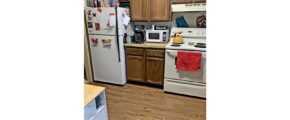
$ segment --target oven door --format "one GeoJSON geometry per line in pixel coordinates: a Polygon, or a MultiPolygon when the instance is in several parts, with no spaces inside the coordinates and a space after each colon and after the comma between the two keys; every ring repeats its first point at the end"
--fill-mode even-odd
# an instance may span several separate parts
{"type": "Polygon", "coordinates": [[[163,37],[161,32],[157,31],[146,31],[146,42],[163,42],[163,38],[161,37],[163,37]]]}
{"type": "Polygon", "coordinates": [[[204,84],[206,83],[206,52],[202,52],[202,56],[201,69],[197,71],[186,71],[178,70],[176,69],[176,65],[177,51],[179,50],[166,50],[165,61],[165,78],[169,79],[178,80],[181,82],[192,82],[204,84]]]}

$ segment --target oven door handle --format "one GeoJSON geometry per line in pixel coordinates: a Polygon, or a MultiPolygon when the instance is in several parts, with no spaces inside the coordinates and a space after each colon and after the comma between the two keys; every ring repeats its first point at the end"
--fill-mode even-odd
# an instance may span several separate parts
{"type": "Polygon", "coordinates": [[[173,50],[166,50],[166,52],[169,56],[174,57],[175,61],[175,66],[177,62],[177,51],[173,50]]]}
{"type": "Polygon", "coordinates": [[[175,57],[175,66],[177,62],[177,57],[175,57]]]}
{"type": "MultiPolygon", "coordinates": [[[[177,50],[166,50],[166,52],[169,56],[174,57],[175,61],[175,66],[177,62],[177,50]]],[[[206,58],[206,52],[202,52],[202,58],[205,62],[206,58]]]]}
{"type": "Polygon", "coordinates": [[[176,57],[177,55],[177,51],[173,50],[166,50],[166,52],[168,55],[176,57]]]}

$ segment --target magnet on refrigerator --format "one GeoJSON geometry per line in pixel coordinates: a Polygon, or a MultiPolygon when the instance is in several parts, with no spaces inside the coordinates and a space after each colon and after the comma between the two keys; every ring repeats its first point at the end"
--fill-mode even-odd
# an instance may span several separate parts
{"type": "Polygon", "coordinates": [[[109,39],[102,39],[102,43],[104,47],[107,46],[111,46],[111,41],[113,40],[109,39]]]}

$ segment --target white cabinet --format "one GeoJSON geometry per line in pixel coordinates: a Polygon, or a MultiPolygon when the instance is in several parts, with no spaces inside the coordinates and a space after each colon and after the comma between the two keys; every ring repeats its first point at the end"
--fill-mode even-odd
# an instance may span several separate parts
{"type": "Polygon", "coordinates": [[[98,95],[100,96],[98,96],[94,99],[88,104],[85,106],[84,111],[85,113],[84,114],[85,120],[108,120],[107,109],[105,97],[105,92],[103,92],[98,95]]]}
{"type": "Polygon", "coordinates": [[[86,85],[88,86],[85,86],[85,98],[84,115],[84,120],[108,120],[108,115],[107,111],[106,98],[104,89],[99,89],[99,87],[90,85],[86,85]]]}

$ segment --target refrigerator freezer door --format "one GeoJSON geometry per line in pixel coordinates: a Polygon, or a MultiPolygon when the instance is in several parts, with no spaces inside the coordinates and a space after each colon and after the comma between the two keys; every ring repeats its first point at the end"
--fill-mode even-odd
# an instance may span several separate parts
{"type": "Polygon", "coordinates": [[[92,61],[93,68],[94,78],[95,81],[99,81],[117,84],[121,84],[122,85],[126,83],[125,63],[124,50],[124,46],[120,47],[122,43],[123,42],[119,42],[119,49],[119,54],[117,45],[116,36],[95,35],[89,35],[91,53],[92,61]],[[119,56],[120,54],[121,61],[119,61],[119,56]]]}
{"type": "MultiPolygon", "coordinates": [[[[86,7],[85,11],[87,24],[88,28],[88,34],[93,35],[93,34],[104,35],[116,35],[116,26],[110,26],[110,17],[112,22],[113,15],[114,16],[116,15],[116,11],[114,7],[104,7],[96,8],[86,7]]],[[[113,22],[117,22],[115,21],[117,20],[113,21],[113,22]]]]}

